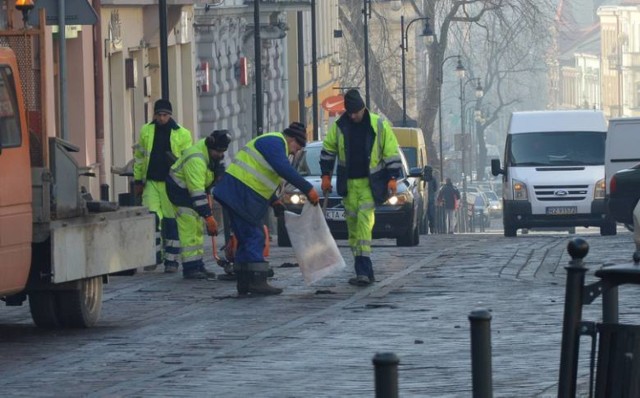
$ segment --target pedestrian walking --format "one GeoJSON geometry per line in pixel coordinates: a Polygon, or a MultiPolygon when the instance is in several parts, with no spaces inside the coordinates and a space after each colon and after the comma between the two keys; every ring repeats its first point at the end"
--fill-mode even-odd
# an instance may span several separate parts
{"type": "Polygon", "coordinates": [[[203,261],[204,247],[203,220],[208,234],[214,237],[218,232],[218,227],[213,215],[208,198],[212,186],[224,173],[224,154],[231,141],[231,136],[228,130],[216,130],[209,136],[200,140],[194,145],[185,151],[172,167],[167,178],[167,192],[177,218],[177,222],[181,251],[184,279],[215,279],[215,273],[206,269],[203,261]]]}
{"type": "Polygon", "coordinates": [[[168,100],[160,99],[154,103],[154,117],[152,121],[141,128],[139,141],[134,147],[134,193],[137,202],[145,206],[156,216],[156,264],[162,263],[164,258],[165,273],[178,272],[180,249],[177,224],[171,203],[168,198],[166,190],[166,179],[173,161],[182,155],[183,151],[192,146],[192,135],[189,130],[179,125],[172,117],[172,105],[168,100]]]}
{"type": "Polygon", "coordinates": [[[351,89],[344,95],[345,111],[331,126],[324,140],[320,158],[320,164],[322,175],[322,189],[325,194],[332,190],[331,179],[336,159],[338,160],[337,173],[337,193],[343,197],[348,233],[348,242],[354,257],[355,277],[349,279],[349,283],[358,286],[367,286],[375,281],[373,267],[370,256],[371,250],[372,231],[375,220],[375,204],[384,203],[390,195],[395,195],[397,188],[396,178],[400,177],[401,163],[398,143],[389,123],[379,115],[369,111],[357,90],[351,89]]]}
{"type": "Polygon", "coordinates": [[[271,286],[266,282],[272,270],[264,258],[265,237],[263,230],[263,221],[270,206],[277,212],[284,212],[284,207],[275,194],[282,178],[303,192],[312,205],[317,205],[319,201],[318,193],[308,181],[298,174],[289,161],[288,155],[294,155],[306,145],[307,135],[304,124],[295,122],[281,133],[277,132],[263,134],[252,140],[238,153],[221,180],[214,188],[213,193],[216,200],[221,203],[229,215],[232,229],[238,243],[235,255],[234,270],[236,274],[238,293],[242,295],[249,294],[273,295],[282,293],[282,289],[271,286]]]}
{"type": "MultiPolygon", "coordinates": [[[[436,230],[436,198],[438,191],[438,184],[439,174],[435,171],[431,170],[432,179],[427,182],[427,196],[428,200],[427,211],[427,220],[429,233],[434,234],[436,230]]],[[[425,166],[425,168],[431,168],[431,166],[425,166]]]]}
{"type": "Polygon", "coordinates": [[[439,205],[443,207],[445,214],[445,225],[449,234],[453,234],[456,226],[456,212],[460,198],[459,190],[452,184],[451,178],[447,177],[444,184],[440,190],[437,198],[439,205]]]}

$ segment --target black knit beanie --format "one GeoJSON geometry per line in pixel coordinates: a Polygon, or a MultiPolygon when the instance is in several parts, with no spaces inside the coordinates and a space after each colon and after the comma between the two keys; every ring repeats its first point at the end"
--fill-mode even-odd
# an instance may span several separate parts
{"type": "Polygon", "coordinates": [[[299,122],[292,122],[290,126],[284,129],[283,134],[291,137],[295,139],[302,147],[306,147],[307,137],[306,128],[304,124],[299,122]]]}
{"type": "Polygon", "coordinates": [[[366,106],[358,90],[354,89],[351,89],[345,94],[344,99],[345,109],[348,114],[352,114],[360,111],[366,106]]]}

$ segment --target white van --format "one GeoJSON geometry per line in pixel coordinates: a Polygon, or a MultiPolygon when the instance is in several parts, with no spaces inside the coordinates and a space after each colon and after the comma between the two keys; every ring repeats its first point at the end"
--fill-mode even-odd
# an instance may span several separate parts
{"type": "Polygon", "coordinates": [[[492,175],[503,174],[503,220],[505,236],[516,236],[517,229],[546,228],[562,228],[573,229],[577,226],[599,226],[601,235],[612,235],[616,233],[616,223],[606,216],[604,158],[607,124],[602,111],[584,110],[548,111],[514,112],[511,117],[505,147],[504,168],[500,168],[500,159],[492,159],[492,175]]]}
{"type": "Polygon", "coordinates": [[[640,141],[640,117],[630,117],[626,118],[610,118],[605,147],[605,163],[606,191],[607,197],[609,192],[611,177],[619,170],[630,168],[640,162],[640,148],[638,144],[640,141]]]}

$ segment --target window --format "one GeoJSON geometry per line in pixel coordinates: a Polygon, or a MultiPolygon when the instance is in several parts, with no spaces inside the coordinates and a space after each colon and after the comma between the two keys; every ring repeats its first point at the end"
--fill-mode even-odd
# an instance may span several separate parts
{"type": "Polygon", "coordinates": [[[10,67],[6,65],[0,65],[0,146],[3,148],[20,147],[22,137],[21,137],[20,114],[17,104],[16,89],[12,71],[10,67]]]}

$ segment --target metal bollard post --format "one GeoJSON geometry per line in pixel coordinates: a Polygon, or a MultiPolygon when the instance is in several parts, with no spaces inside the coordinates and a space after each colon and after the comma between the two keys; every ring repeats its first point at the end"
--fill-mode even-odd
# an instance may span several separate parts
{"type": "Polygon", "coordinates": [[[492,317],[489,311],[485,309],[479,309],[471,312],[468,317],[471,324],[471,353],[473,398],[490,398],[493,396],[492,389],[492,369],[491,336],[490,326],[492,317]]]}
{"type": "Polygon", "coordinates": [[[582,260],[588,254],[589,246],[585,240],[580,238],[575,238],[570,241],[568,245],[568,251],[572,259],[566,268],[567,272],[564,313],[560,364],[558,388],[558,398],[570,398],[575,397],[576,389],[577,368],[579,345],[579,328],[582,318],[583,292],[586,269],[582,260]]]}
{"type": "Polygon", "coordinates": [[[100,200],[103,201],[109,201],[109,185],[107,184],[101,184],[100,187],[100,200]]]}
{"type": "Polygon", "coordinates": [[[375,368],[375,398],[398,398],[398,370],[399,358],[393,353],[376,353],[372,361],[375,368]]]}

